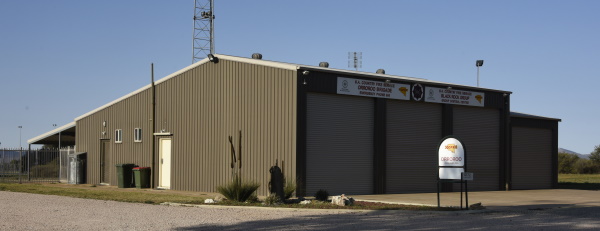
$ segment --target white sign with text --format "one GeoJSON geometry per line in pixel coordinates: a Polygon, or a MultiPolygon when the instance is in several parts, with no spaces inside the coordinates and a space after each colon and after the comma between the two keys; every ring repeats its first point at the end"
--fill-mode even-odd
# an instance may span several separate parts
{"type": "Polygon", "coordinates": [[[340,94],[362,96],[368,97],[385,98],[403,100],[410,100],[410,85],[406,84],[392,83],[386,83],[382,81],[376,81],[338,77],[337,86],[337,93],[340,94]]]}
{"type": "Polygon", "coordinates": [[[476,106],[483,107],[485,99],[485,94],[480,92],[465,91],[443,88],[425,87],[425,102],[439,103],[460,105],[471,106],[476,106]]]}
{"type": "Polygon", "coordinates": [[[446,138],[440,145],[438,151],[438,155],[439,157],[438,162],[438,166],[464,166],[464,159],[465,161],[464,153],[465,151],[462,143],[458,139],[454,138],[446,138]]]}

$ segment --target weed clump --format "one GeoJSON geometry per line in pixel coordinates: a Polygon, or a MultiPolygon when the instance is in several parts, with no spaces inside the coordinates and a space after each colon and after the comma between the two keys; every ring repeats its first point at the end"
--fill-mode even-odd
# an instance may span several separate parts
{"type": "Polygon", "coordinates": [[[321,201],[327,201],[329,196],[329,195],[328,191],[321,189],[319,189],[315,194],[315,196],[314,194],[316,200],[321,201]]]}

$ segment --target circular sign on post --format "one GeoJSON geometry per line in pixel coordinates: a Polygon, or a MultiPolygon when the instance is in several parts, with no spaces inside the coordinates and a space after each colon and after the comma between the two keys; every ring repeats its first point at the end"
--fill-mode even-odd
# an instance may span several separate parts
{"type": "Polygon", "coordinates": [[[440,167],[460,167],[464,166],[465,160],[465,150],[463,144],[457,139],[453,137],[446,137],[440,144],[438,152],[438,158],[439,156],[438,162],[440,167]]]}

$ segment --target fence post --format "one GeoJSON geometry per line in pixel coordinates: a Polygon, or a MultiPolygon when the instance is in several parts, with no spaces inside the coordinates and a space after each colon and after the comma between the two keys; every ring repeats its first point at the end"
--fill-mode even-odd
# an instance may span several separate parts
{"type": "Polygon", "coordinates": [[[19,184],[23,183],[22,182],[21,176],[22,176],[23,161],[22,152],[22,148],[21,146],[19,153],[19,173],[18,171],[19,177],[19,184]]]}
{"type": "Polygon", "coordinates": [[[28,158],[28,165],[27,169],[28,173],[28,181],[31,182],[31,170],[30,172],[31,168],[30,168],[31,163],[30,159],[31,151],[31,145],[29,145],[29,148],[27,154],[28,156],[27,160],[28,158]]]}

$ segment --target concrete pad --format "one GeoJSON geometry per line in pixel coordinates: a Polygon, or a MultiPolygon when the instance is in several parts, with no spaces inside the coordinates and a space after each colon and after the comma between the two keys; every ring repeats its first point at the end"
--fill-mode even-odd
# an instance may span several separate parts
{"type": "MultiPolygon", "coordinates": [[[[546,190],[529,190],[495,191],[469,192],[468,197],[469,205],[481,202],[487,209],[518,209],[539,210],[553,208],[578,206],[585,207],[600,207],[600,191],[586,190],[558,189],[548,189],[546,190]]],[[[402,204],[411,204],[437,206],[437,193],[416,193],[414,194],[392,194],[360,195],[352,196],[355,200],[402,204]]],[[[441,206],[450,207],[459,207],[461,204],[460,192],[445,192],[440,194],[440,202],[441,206]]],[[[465,206],[465,195],[463,192],[463,209],[465,206]]]]}

